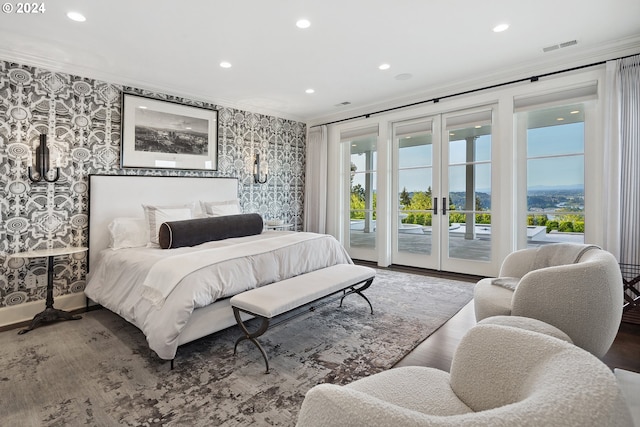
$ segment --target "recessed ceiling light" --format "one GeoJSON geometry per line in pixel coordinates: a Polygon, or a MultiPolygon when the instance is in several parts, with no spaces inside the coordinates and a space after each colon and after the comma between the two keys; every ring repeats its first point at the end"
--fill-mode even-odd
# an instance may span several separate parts
{"type": "Polygon", "coordinates": [[[137,108],[141,109],[147,109],[147,107],[143,105],[142,105],[137,108]]]}
{"type": "Polygon", "coordinates": [[[564,118],[563,117],[559,117],[555,120],[560,121],[564,121],[564,118]]]}
{"type": "Polygon", "coordinates": [[[80,13],[79,12],[71,11],[67,13],[67,17],[72,20],[78,22],[82,22],[86,21],[86,17],[80,13]]]}
{"type": "Polygon", "coordinates": [[[224,61],[220,63],[220,67],[225,68],[231,68],[232,64],[226,61],[224,61]]]}
{"type": "Polygon", "coordinates": [[[307,90],[306,88],[305,93],[309,94],[313,94],[315,91],[314,89],[310,88],[308,89],[307,90]]]}
{"type": "Polygon", "coordinates": [[[493,28],[493,32],[502,32],[508,29],[509,27],[509,25],[505,23],[497,25],[493,28]]]}
{"type": "Polygon", "coordinates": [[[479,125],[476,125],[475,128],[477,129],[479,129],[483,126],[479,125]]]}
{"type": "Polygon", "coordinates": [[[573,110],[575,111],[571,111],[570,114],[577,114],[581,112],[578,110],[573,110]]]}
{"type": "Polygon", "coordinates": [[[381,64],[378,68],[381,70],[388,70],[390,68],[390,64],[384,63],[385,64],[381,64]]]}
{"type": "Polygon", "coordinates": [[[296,26],[299,28],[304,29],[310,27],[311,24],[309,20],[305,19],[300,19],[296,22],[296,26]]]}

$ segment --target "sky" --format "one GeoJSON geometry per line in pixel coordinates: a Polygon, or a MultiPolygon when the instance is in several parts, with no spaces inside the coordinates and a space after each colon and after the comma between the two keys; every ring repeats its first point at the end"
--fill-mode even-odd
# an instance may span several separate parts
{"type": "MultiPolygon", "coordinates": [[[[527,135],[527,182],[529,188],[584,185],[584,122],[529,129],[527,135]],[[548,158],[559,155],[563,157],[548,158]]],[[[401,148],[400,163],[399,190],[406,188],[408,192],[426,191],[433,183],[431,178],[433,162],[432,144],[401,148]]],[[[448,166],[449,192],[465,192],[466,180],[466,166],[458,164],[466,161],[466,141],[451,141],[450,145],[448,166]]],[[[477,138],[475,148],[475,159],[481,163],[475,165],[475,187],[477,192],[490,192],[490,184],[491,166],[489,162],[491,155],[491,137],[487,135],[477,138]]],[[[356,164],[358,172],[365,169],[364,155],[352,156],[352,162],[356,164]]],[[[357,174],[354,178],[354,185],[359,183],[364,186],[364,174],[357,174]]]]}
{"type": "Polygon", "coordinates": [[[201,133],[207,134],[209,127],[208,121],[204,119],[157,111],[137,108],[135,117],[136,125],[145,126],[154,128],[174,130],[178,131],[183,130],[190,130],[201,133]]]}

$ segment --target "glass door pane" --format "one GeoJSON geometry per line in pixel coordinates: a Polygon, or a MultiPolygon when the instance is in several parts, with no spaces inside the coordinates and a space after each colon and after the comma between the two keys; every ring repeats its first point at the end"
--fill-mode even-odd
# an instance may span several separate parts
{"type": "Polygon", "coordinates": [[[377,162],[377,154],[376,150],[377,136],[367,136],[345,142],[350,144],[350,171],[349,234],[349,246],[374,249],[376,245],[376,176],[375,169],[377,162]]]}
{"type": "Polygon", "coordinates": [[[433,154],[432,135],[430,133],[419,135],[411,135],[398,138],[398,199],[396,243],[398,252],[403,252],[428,255],[432,253],[433,189],[433,154]]]}
{"type": "Polygon", "coordinates": [[[492,257],[492,237],[491,202],[492,187],[491,176],[491,161],[492,139],[491,110],[467,115],[453,117],[447,120],[446,134],[448,155],[447,200],[443,199],[448,208],[448,230],[445,247],[447,260],[453,259],[479,261],[490,261],[492,257]]]}

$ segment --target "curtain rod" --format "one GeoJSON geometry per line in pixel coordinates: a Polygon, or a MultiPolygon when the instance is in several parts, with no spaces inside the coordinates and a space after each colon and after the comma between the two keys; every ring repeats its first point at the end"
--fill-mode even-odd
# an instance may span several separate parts
{"type": "Polygon", "coordinates": [[[334,124],[361,118],[368,118],[372,115],[379,114],[424,104],[430,102],[437,103],[441,100],[458,96],[465,95],[481,91],[528,81],[535,82],[542,78],[564,73],[601,65],[606,64],[607,61],[625,59],[637,55],[638,53],[625,56],[574,67],[557,71],[550,72],[534,76],[514,80],[483,87],[460,92],[402,105],[359,115],[347,118],[324,123],[311,126],[310,128],[321,126],[334,124]]]}

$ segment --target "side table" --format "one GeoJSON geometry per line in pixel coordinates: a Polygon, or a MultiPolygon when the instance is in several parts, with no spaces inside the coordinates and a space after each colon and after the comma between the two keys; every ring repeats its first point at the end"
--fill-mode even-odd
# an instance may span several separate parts
{"type": "Polygon", "coordinates": [[[42,322],[50,322],[58,320],[76,320],[81,319],[81,317],[53,307],[54,301],[53,294],[54,256],[67,255],[87,251],[87,247],[66,247],[60,248],[38,250],[21,252],[9,255],[12,258],[48,258],[47,267],[47,289],[46,306],[45,310],[35,315],[28,328],[20,330],[17,334],[23,334],[28,332],[39,326],[42,322]]]}

